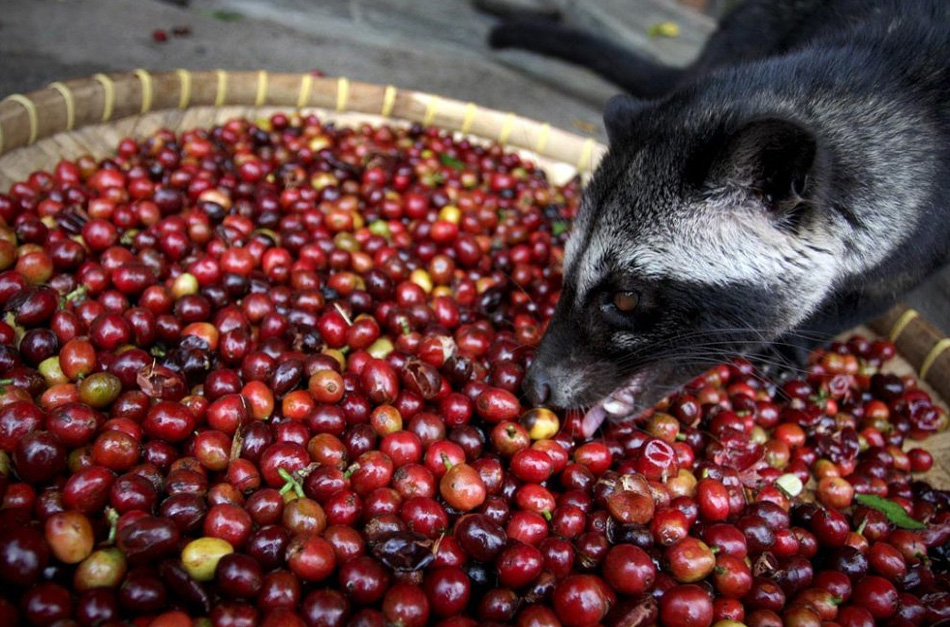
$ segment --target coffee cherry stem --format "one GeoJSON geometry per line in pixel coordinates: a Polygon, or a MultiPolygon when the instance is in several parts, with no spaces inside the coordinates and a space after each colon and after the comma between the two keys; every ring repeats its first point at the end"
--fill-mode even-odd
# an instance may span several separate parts
{"type": "Polygon", "coordinates": [[[857,535],[863,535],[866,527],[868,523],[868,519],[866,517],[859,525],[856,531],[857,535]]]}
{"type": "Polygon", "coordinates": [[[431,552],[433,556],[437,556],[442,542],[446,535],[447,534],[443,531],[436,540],[433,544],[431,548],[431,552]]]}
{"type": "Polygon", "coordinates": [[[353,325],[352,320],[346,312],[338,303],[334,302],[333,305],[334,307],[346,323],[348,327],[353,325]]]}
{"type": "Polygon", "coordinates": [[[60,301],[60,309],[65,309],[67,304],[74,302],[84,297],[88,291],[88,287],[84,284],[82,284],[74,289],[74,290],[63,296],[60,301]]]}
{"type": "Polygon", "coordinates": [[[244,438],[241,429],[236,430],[232,439],[229,455],[230,462],[240,458],[244,442],[244,438]]]}
{"type": "Polygon", "coordinates": [[[117,524],[119,520],[119,514],[113,507],[105,507],[105,516],[109,526],[109,532],[106,540],[106,544],[111,545],[115,543],[117,531],[117,524]]]}
{"type": "Polygon", "coordinates": [[[354,463],[350,465],[344,473],[344,478],[349,479],[354,473],[360,469],[360,463],[354,463]]]}
{"type": "Polygon", "coordinates": [[[277,470],[279,475],[286,483],[280,488],[279,492],[282,496],[291,490],[299,497],[304,497],[304,493],[302,485],[298,479],[297,479],[288,471],[282,467],[277,470]]]}

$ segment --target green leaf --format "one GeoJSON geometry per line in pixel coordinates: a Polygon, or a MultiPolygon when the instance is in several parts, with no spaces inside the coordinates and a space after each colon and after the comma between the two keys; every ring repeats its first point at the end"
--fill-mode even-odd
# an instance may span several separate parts
{"type": "Polygon", "coordinates": [[[552,233],[555,237],[559,236],[564,233],[569,229],[569,224],[565,221],[556,221],[551,224],[552,229],[552,233]]]}
{"type": "Polygon", "coordinates": [[[228,22],[239,21],[245,17],[242,13],[234,11],[217,10],[211,12],[210,16],[218,20],[228,22]]]}
{"type": "Polygon", "coordinates": [[[463,162],[456,158],[448,154],[442,153],[439,155],[439,159],[442,164],[453,169],[458,170],[464,170],[465,166],[463,162]]]}
{"type": "Polygon", "coordinates": [[[895,502],[878,496],[863,494],[857,494],[854,499],[860,504],[882,512],[889,520],[899,527],[907,529],[926,529],[926,525],[910,517],[902,506],[895,502]]]}

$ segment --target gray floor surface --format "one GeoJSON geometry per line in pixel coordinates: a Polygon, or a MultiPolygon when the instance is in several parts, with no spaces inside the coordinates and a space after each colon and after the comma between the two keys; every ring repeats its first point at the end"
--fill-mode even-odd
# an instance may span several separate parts
{"type": "MultiPolygon", "coordinates": [[[[0,0],[0,97],[41,88],[53,81],[142,67],[157,71],[177,68],[290,71],[320,70],[328,74],[431,92],[517,113],[603,140],[600,112],[604,101],[618,90],[587,72],[565,64],[514,51],[492,52],[484,42],[494,18],[476,12],[467,0],[192,0],[187,6],[156,0],[0,0]],[[170,30],[176,26],[190,26],[192,35],[158,44],[150,35],[155,28],[170,30]]],[[[689,62],[714,27],[713,21],[670,0],[547,0],[558,3],[569,23],[600,30],[652,57],[678,66],[689,62]],[[675,38],[651,37],[649,27],[664,20],[678,23],[681,33],[675,38]]],[[[945,332],[950,332],[950,268],[904,299],[945,332]]]]}

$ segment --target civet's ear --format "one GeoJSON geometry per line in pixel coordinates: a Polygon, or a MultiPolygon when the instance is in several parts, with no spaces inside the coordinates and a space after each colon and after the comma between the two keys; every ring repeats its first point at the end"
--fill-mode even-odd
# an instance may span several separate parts
{"type": "Polygon", "coordinates": [[[808,180],[817,156],[817,145],[815,137],[807,128],[795,122],[777,118],[764,118],[747,122],[734,132],[711,140],[694,154],[688,167],[688,176],[695,184],[708,188],[722,188],[743,189],[751,196],[759,200],[766,209],[780,214],[799,205],[808,195],[808,180]]]}

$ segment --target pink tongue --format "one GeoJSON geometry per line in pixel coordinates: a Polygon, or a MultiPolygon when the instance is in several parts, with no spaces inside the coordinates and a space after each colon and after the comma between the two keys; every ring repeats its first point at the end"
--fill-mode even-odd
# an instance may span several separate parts
{"type": "Polygon", "coordinates": [[[607,417],[607,413],[603,406],[599,404],[585,414],[581,422],[581,437],[588,438],[592,436],[603,423],[607,417]]]}

